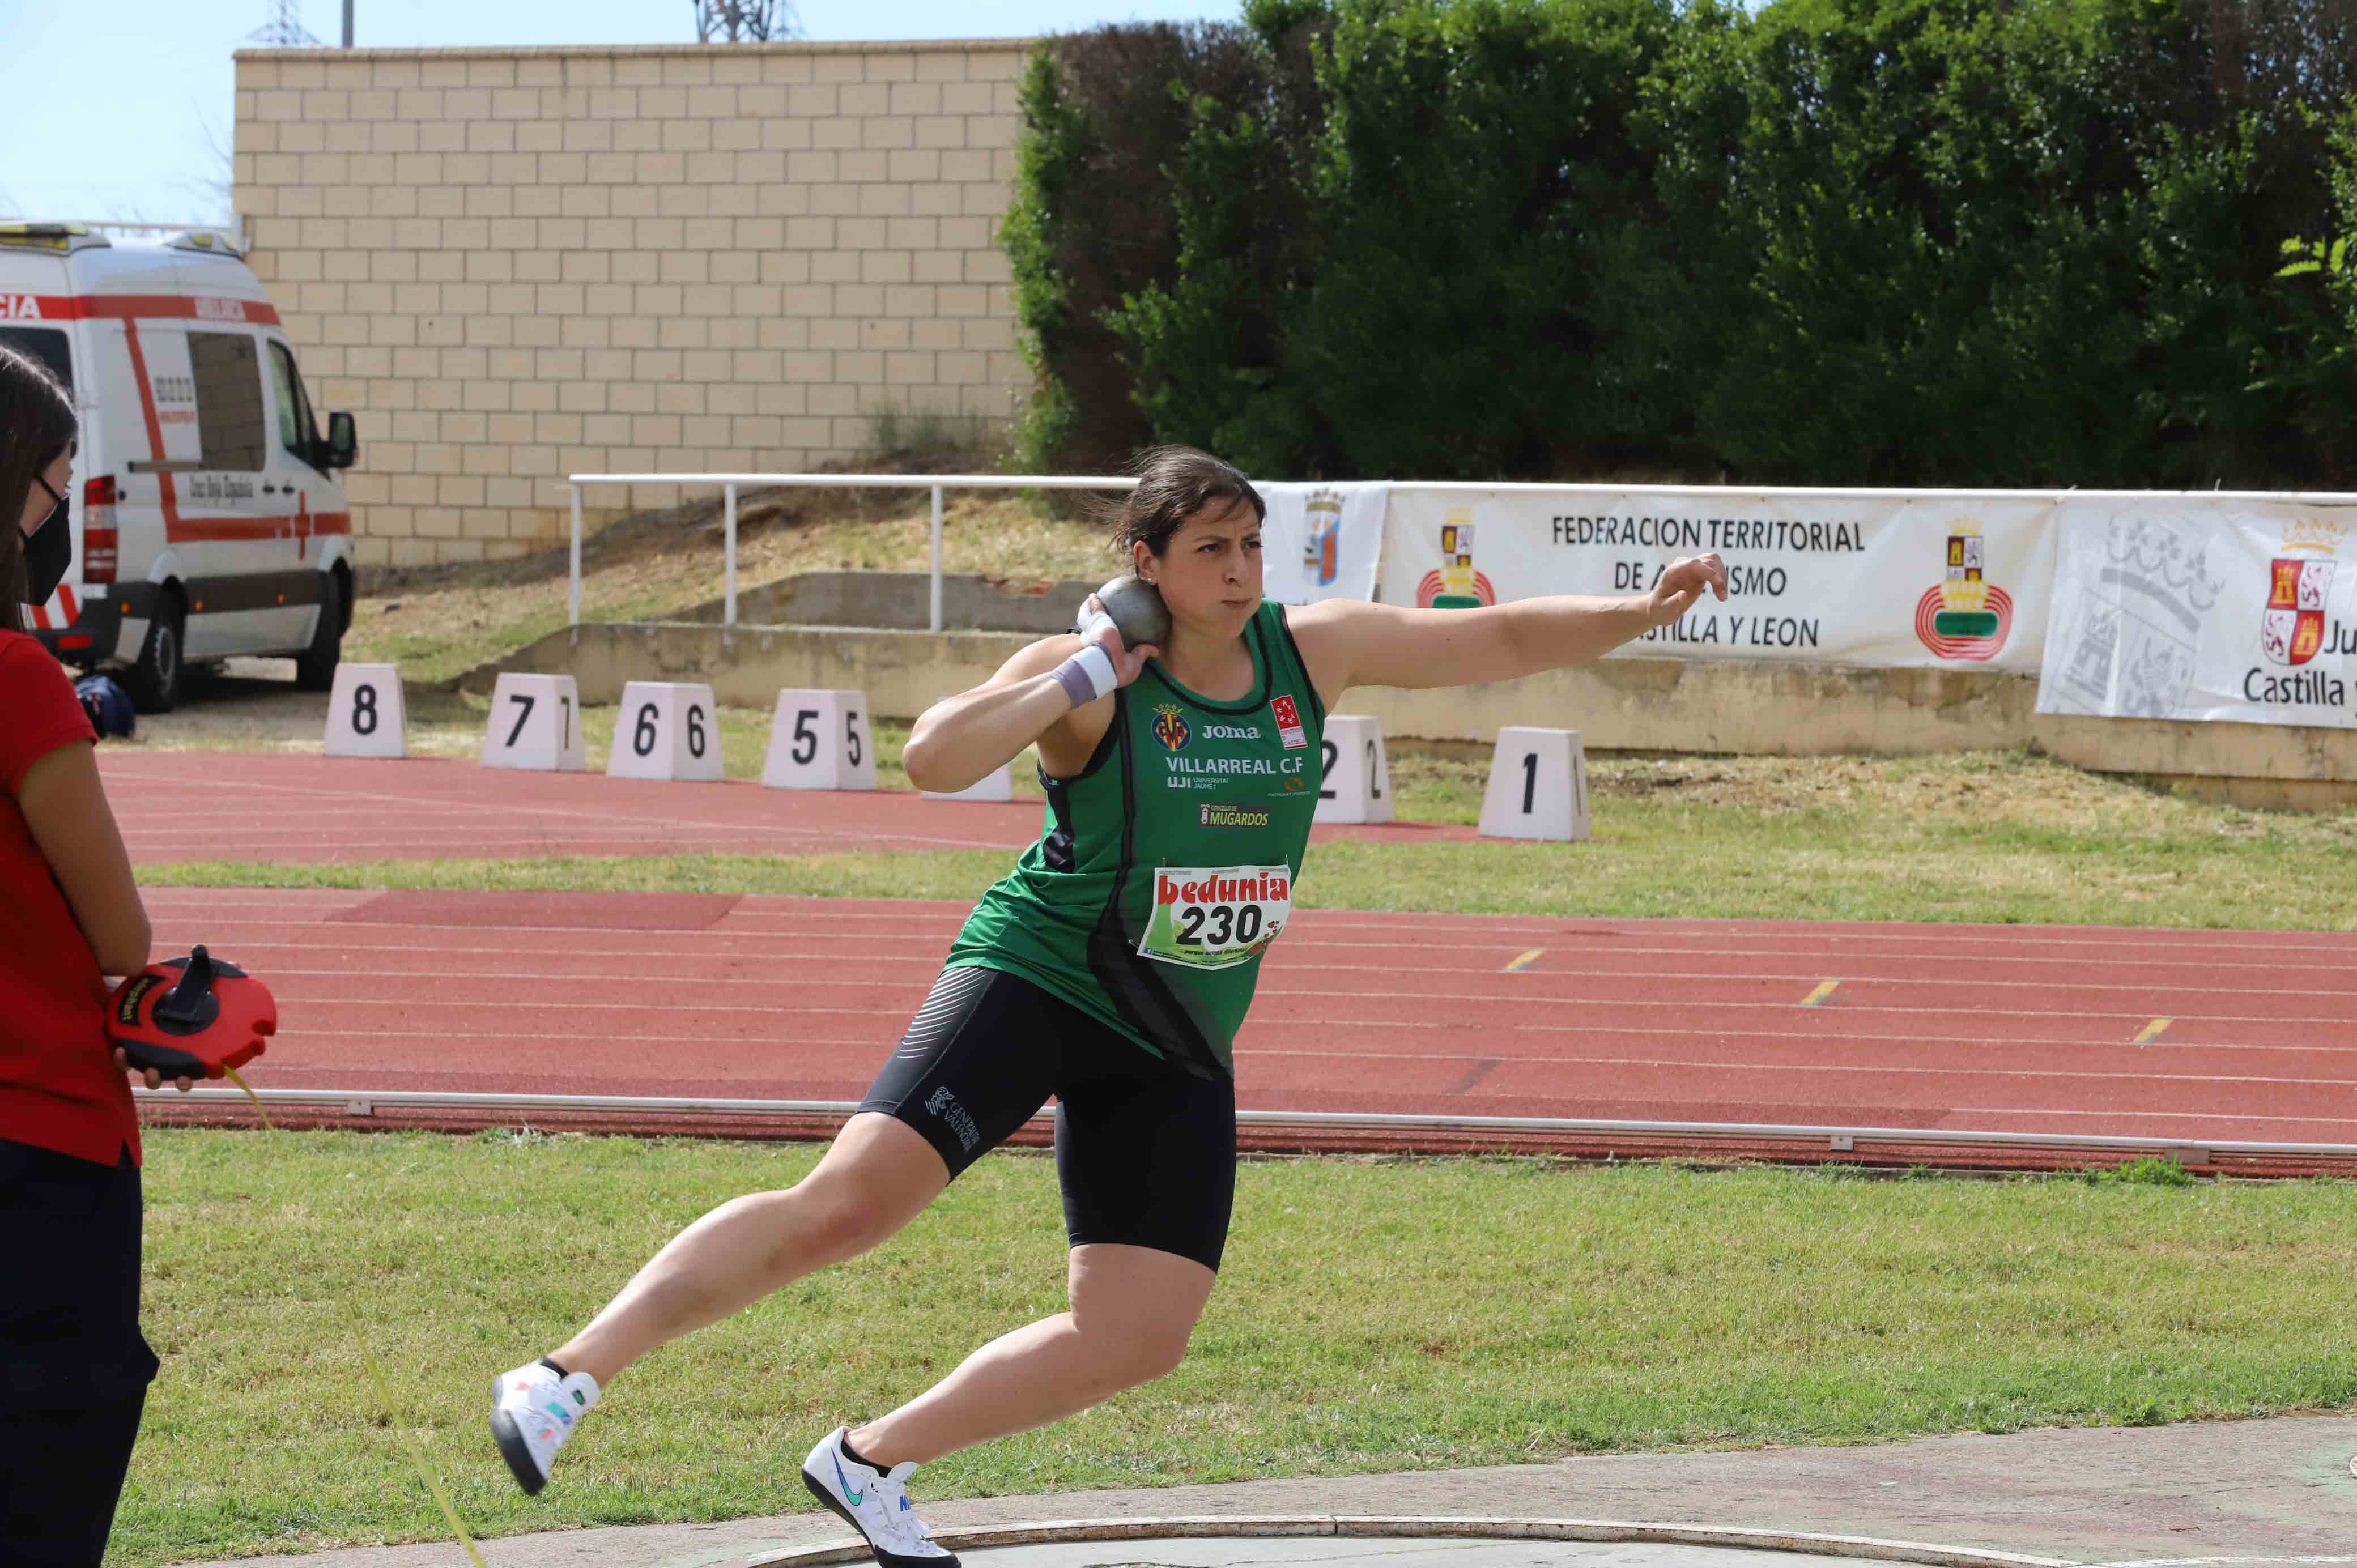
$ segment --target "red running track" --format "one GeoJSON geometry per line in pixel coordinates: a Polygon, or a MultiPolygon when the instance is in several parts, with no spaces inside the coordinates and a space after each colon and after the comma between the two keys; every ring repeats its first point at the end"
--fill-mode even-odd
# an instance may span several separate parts
{"type": "MultiPolygon", "coordinates": [[[[523,858],[723,853],[784,854],[882,850],[1021,849],[1040,832],[1043,805],[1036,797],[1002,804],[937,800],[906,790],[838,793],[768,789],[749,781],[686,785],[607,778],[603,774],[500,771],[456,759],[363,760],[305,754],[101,751],[102,774],[134,862],[342,863],[418,858],[523,858]]],[[[1420,842],[1473,837],[1465,826],[1401,823],[1316,830],[1316,836],[1420,842]]]]}
{"type": "MultiPolygon", "coordinates": [[[[1739,921],[1598,920],[1305,911],[1272,951],[1237,1056],[1240,1102],[1245,1109],[1894,1127],[2288,1143],[2357,1144],[2357,934],[1739,921]]],[[[927,990],[965,907],[948,903],[670,895],[157,889],[148,895],[161,952],[204,940],[274,983],[285,1028],[251,1076],[256,1086],[856,1101],[927,990]]],[[[1694,1145],[1623,1137],[1546,1141],[1555,1148],[1640,1155],[1694,1145]]],[[[1889,1161],[1925,1157],[1921,1146],[1839,1156],[1889,1161]]],[[[1963,1160],[2025,1164],[2013,1153],[1963,1160]]]]}

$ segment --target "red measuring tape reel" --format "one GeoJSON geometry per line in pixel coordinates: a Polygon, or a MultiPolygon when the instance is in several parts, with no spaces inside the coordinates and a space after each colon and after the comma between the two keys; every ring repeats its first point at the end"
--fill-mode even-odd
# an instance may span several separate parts
{"type": "Polygon", "coordinates": [[[234,965],[213,958],[200,944],[187,957],[163,961],[127,979],[113,993],[107,1032],[133,1069],[155,1070],[166,1078],[219,1079],[264,1052],[264,1038],[275,1033],[278,1015],[269,989],[234,965]]]}

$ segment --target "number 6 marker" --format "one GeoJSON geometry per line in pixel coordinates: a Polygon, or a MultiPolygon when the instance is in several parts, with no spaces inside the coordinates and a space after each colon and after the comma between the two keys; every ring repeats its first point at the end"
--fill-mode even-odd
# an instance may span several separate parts
{"type": "Polygon", "coordinates": [[[721,781],[725,777],[715,703],[710,686],[699,683],[630,682],[624,688],[607,767],[608,777],[678,781],[721,781]]]}

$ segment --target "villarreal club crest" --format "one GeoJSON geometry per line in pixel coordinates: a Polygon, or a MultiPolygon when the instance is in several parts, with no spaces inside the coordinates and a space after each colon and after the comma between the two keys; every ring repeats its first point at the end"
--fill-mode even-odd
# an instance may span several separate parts
{"type": "Polygon", "coordinates": [[[1191,731],[1181,709],[1177,704],[1164,703],[1157,706],[1155,718],[1151,727],[1153,735],[1168,751],[1175,753],[1184,749],[1190,736],[1191,731]]]}

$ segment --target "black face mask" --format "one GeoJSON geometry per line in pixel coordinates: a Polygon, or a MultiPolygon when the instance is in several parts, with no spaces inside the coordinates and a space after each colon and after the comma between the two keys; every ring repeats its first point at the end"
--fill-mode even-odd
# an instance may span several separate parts
{"type": "Polygon", "coordinates": [[[56,499],[54,507],[24,543],[27,575],[26,603],[35,606],[45,605],[58,588],[70,564],[71,553],[66,499],[50,488],[45,478],[36,476],[36,480],[56,499]]]}

